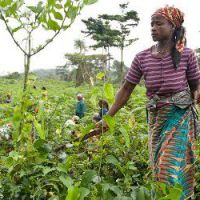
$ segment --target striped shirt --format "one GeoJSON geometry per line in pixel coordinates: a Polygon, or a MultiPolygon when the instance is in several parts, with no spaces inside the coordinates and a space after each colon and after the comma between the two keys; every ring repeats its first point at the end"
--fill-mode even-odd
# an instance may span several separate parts
{"type": "Polygon", "coordinates": [[[197,58],[193,50],[189,49],[190,48],[185,48],[181,56],[181,59],[177,70],[176,68],[175,70],[170,53],[162,58],[155,57],[151,52],[151,47],[141,52],[136,55],[128,72],[125,77],[125,80],[135,85],[139,83],[142,76],[144,77],[145,84],[147,91],[147,95],[150,99],[155,93],[162,96],[169,96],[172,94],[185,90],[189,86],[188,84],[192,85],[197,83],[200,78],[200,70],[199,70],[197,58]]]}

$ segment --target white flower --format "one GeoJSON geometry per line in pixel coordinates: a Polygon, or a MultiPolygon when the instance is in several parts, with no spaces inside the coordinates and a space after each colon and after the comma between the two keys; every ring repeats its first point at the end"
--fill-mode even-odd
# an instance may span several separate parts
{"type": "Polygon", "coordinates": [[[69,143],[65,145],[67,147],[65,148],[69,148],[73,147],[73,144],[69,143]]]}
{"type": "Polygon", "coordinates": [[[66,127],[73,126],[75,125],[75,122],[72,120],[70,119],[66,121],[65,124],[66,127]]]}

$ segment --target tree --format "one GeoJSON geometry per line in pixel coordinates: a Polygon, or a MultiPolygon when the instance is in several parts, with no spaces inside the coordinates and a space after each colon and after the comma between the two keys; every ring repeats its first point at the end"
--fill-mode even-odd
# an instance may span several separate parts
{"type": "Polygon", "coordinates": [[[45,48],[49,43],[51,43],[60,32],[69,28],[84,5],[88,5],[97,1],[98,0],[81,0],[77,1],[69,0],[55,0],[37,1],[37,5],[30,5],[24,0],[0,0],[0,18],[5,24],[8,31],[15,43],[24,54],[24,71],[25,69],[24,78],[24,90],[26,90],[29,70],[30,71],[31,57],[35,55],[45,48]],[[52,36],[48,39],[42,44],[35,48],[33,48],[32,40],[33,32],[41,29],[48,31],[53,32],[52,36]],[[16,39],[16,35],[17,31],[23,33],[24,37],[22,41],[25,41],[25,44],[23,45],[16,39]],[[15,21],[15,27],[11,27],[10,24],[15,21]]]}
{"type": "Polygon", "coordinates": [[[79,53],[82,53],[84,51],[85,53],[86,49],[86,46],[84,41],[79,39],[74,41],[74,45],[75,49],[79,49],[79,53]]]}
{"type": "MultiPolygon", "coordinates": [[[[117,45],[116,44],[116,43],[118,39],[118,35],[121,33],[117,30],[113,29],[112,30],[109,22],[101,19],[101,18],[98,17],[97,19],[92,18],[88,18],[88,20],[82,20],[83,22],[86,26],[87,30],[81,32],[83,33],[90,37],[95,41],[97,42],[93,45],[91,47],[95,49],[100,48],[102,48],[106,50],[108,59],[107,57],[108,73],[110,70],[110,59],[111,61],[110,48],[117,45]]],[[[109,78],[109,75],[108,76],[109,78]]]]}
{"type": "Polygon", "coordinates": [[[66,53],[68,54],[64,54],[69,63],[70,62],[70,65],[68,64],[66,67],[66,68],[70,66],[76,69],[76,86],[79,86],[84,82],[90,83],[92,79],[95,79],[96,73],[102,71],[103,65],[105,65],[105,63],[107,59],[107,55],[96,54],[88,55],[77,53],[66,53]]]}
{"type": "Polygon", "coordinates": [[[23,126],[25,117],[25,109],[26,105],[25,102],[28,78],[30,67],[32,57],[37,54],[44,49],[47,45],[51,43],[62,30],[66,30],[71,26],[74,21],[76,17],[80,12],[84,5],[88,5],[96,2],[98,0],[78,0],[80,1],[72,0],[53,0],[35,1],[36,3],[32,5],[29,5],[29,1],[23,0],[0,0],[0,19],[4,22],[8,32],[13,40],[24,56],[24,79],[23,94],[20,112],[21,119],[19,127],[19,134],[22,135],[23,126]],[[51,37],[42,44],[34,48],[33,41],[33,33],[36,31],[40,31],[42,30],[47,31],[51,33],[51,37]],[[22,41],[26,41],[22,43],[19,38],[17,40],[17,33],[23,36],[22,41]],[[16,26],[12,26],[13,23],[16,26]]]}
{"type": "Polygon", "coordinates": [[[138,40],[138,38],[130,38],[129,36],[131,33],[132,28],[138,25],[139,21],[139,18],[136,11],[132,10],[127,11],[128,5],[130,3],[126,3],[124,4],[120,4],[121,14],[113,15],[109,15],[105,14],[98,16],[102,19],[109,21],[114,21],[115,23],[115,29],[111,29],[116,31],[118,31],[117,43],[115,40],[115,47],[116,45],[119,49],[120,47],[121,57],[121,65],[120,69],[121,79],[123,78],[123,74],[124,68],[123,70],[124,62],[124,48],[131,45],[134,41],[138,40]],[[118,27],[117,29],[116,27],[116,22],[118,27]]]}
{"type": "Polygon", "coordinates": [[[83,82],[91,82],[91,79],[95,79],[94,78],[99,69],[103,70],[102,69],[105,64],[107,59],[107,55],[102,55],[96,54],[86,55],[86,50],[87,48],[84,42],[85,41],[79,40],[74,40],[74,44],[75,48],[79,51],[76,53],[66,53],[65,55],[65,59],[66,57],[67,61],[66,65],[58,67],[57,69],[57,73],[61,73],[65,74],[66,70],[69,73],[66,79],[71,79],[74,74],[74,68],[76,71],[76,78],[75,76],[76,82],[76,86],[80,86],[83,82]]]}
{"type": "Polygon", "coordinates": [[[115,60],[114,61],[112,65],[112,69],[111,67],[112,73],[113,81],[117,82],[121,81],[121,77],[124,77],[128,69],[128,68],[123,62],[123,72],[121,72],[121,61],[115,60]]]}
{"type": "Polygon", "coordinates": [[[8,74],[6,77],[6,78],[11,79],[20,79],[21,77],[20,73],[16,72],[15,72],[8,74]]]}

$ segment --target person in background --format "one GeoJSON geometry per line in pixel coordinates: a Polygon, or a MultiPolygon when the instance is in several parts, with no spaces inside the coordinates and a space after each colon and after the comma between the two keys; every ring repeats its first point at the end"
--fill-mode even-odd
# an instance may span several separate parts
{"type": "Polygon", "coordinates": [[[75,115],[79,117],[79,118],[83,118],[84,116],[84,114],[86,110],[86,108],[83,96],[82,94],[78,94],[77,97],[78,102],[77,102],[76,106],[75,115]]]}
{"type": "Polygon", "coordinates": [[[12,101],[11,94],[7,94],[6,97],[5,103],[11,103],[12,101]]]}
{"type": "Polygon", "coordinates": [[[108,112],[109,108],[108,102],[107,101],[102,99],[101,101],[100,99],[98,104],[100,108],[99,113],[95,113],[93,117],[93,120],[96,122],[100,121],[102,119],[103,115],[104,115],[108,112]]]}
{"type": "Polygon", "coordinates": [[[48,93],[46,87],[43,86],[41,89],[42,91],[42,98],[43,100],[47,100],[48,96],[48,93]]]}

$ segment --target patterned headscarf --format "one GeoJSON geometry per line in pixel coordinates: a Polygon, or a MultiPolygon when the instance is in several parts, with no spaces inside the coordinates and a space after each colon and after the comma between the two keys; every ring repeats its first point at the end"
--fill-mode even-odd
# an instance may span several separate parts
{"type": "Polygon", "coordinates": [[[182,25],[184,21],[184,14],[177,8],[167,6],[159,9],[151,16],[160,15],[166,18],[169,22],[173,23],[172,24],[176,29],[180,33],[182,33],[180,38],[177,38],[176,43],[176,47],[175,47],[179,53],[182,53],[183,49],[184,49],[186,40],[185,38],[184,27],[183,29],[182,25]]]}

